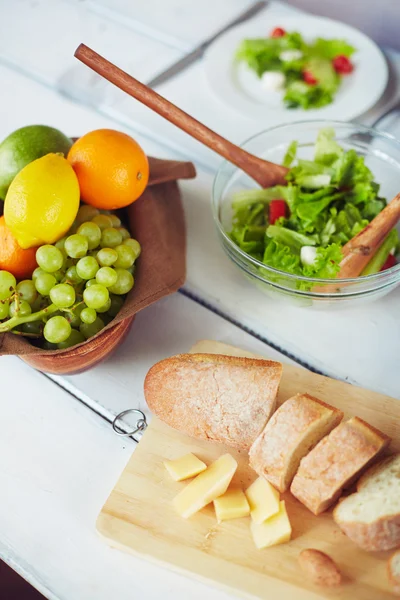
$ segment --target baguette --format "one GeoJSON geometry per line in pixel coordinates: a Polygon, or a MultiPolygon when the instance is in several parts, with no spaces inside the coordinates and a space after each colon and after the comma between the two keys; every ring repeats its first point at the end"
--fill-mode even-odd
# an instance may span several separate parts
{"type": "Polygon", "coordinates": [[[272,416],[266,425],[263,431],[250,448],[250,465],[260,476],[264,477],[282,493],[288,489],[303,457],[326,435],[339,424],[344,415],[341,411],[307,394],[297,394],[283,403],[272,416]]]}
{"type": "Polygon", "coordinates": [[[196,438],[223,443],[236,448],[248,450],[252,443],[260,433],[275,409],[276,399],[282,372],[282,363],[267,360],[243,358],[209,354],[182,354],[161,361],[152,367],[145,378],[144,387],[145,398],[151,411],[167,424],[196,438]]]}
{"type": "Polygon", "coordinates": [[[367,471],[358,483],[357,492],[342,500],[335,509],[333,513],[334,519],[344,533],[361,548],[367,551],[379,551],[388,550],[400,547],[400,453],[382,461],[367,471]]]}
{"type": "Polygon", "coordinates": [[[390,558],[387,565],[388,575],[389,580],[393,587],[393,591],[396,595],[400,595],[400,551],[396,551],[390,558]]]}
{"type": "Polygon", "coordinates": [[[301,460],[299,469],[293,480],[291,487],[291,493],[317,515],[323,512],[337,500],[344,488],[355,480],[362,470],[376,458],[390,442],[391,439],[356,416],[332,430],[330,434],[321,440],[308,455],[301,460]]]}

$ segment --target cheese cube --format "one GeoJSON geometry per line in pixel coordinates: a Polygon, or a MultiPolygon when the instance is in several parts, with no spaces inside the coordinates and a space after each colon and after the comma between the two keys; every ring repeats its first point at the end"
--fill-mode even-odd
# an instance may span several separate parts
{"type": "Polygon", "coordinates": [[[250,527],[253,539],[257,548],[260,549],[279,544],[289,541],[291,536],[291,525],[286,511],[285,502],[281,500],[279,512],[260,524],[253,522],[250,523],[250,527]]]}
{"type": "Polygon", "coordinates": [[[246,497],[244,493],[241,489],[230,489],[223,495],[214,500],[214,506],[218,522],[225,520],[239,518],[247,516],[250,514],[250,508],[246,497]]]}
{"type": "Polygon", "coordinates": [[[178,513],[184,518],[188,518],[200,510],[218,497],[225,493],[237,468],[237,463],[230,454],[225,454],[210,465],[204,472],[199,475],[184,488],[173,500],[173,504],[178,513]]]}
{"type": "Polygon", "coordinates": [[[279,492],[265,479],[263,477],[259,477],[250,486],[245,493],[250,506],[250,514],[252,519],[255,523],[259,524],[278,512],[280,508],[279,500],[280,501],[279,492]]]}
{"type": "Polygon", "coordinates": [[[194,454],[190,453],[175,460],[165,461],[164,465],[171,477],[176,481],[181,481],[193,477],[206,470],[206,464],[199,459],[194,454]]]}

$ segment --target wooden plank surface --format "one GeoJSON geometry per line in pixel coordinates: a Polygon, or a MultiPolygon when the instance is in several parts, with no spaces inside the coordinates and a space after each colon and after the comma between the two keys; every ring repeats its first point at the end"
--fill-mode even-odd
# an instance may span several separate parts
{"type": "MultiPolygon", "coordinates": [[[[256,599],[305,600],[331,597],[352,600],[382,600],[392,597],[386,576],[386,559],[389,553],[369,554],[361,551],[343,535],[333,521],[329,512],[316,518],[288,493],[284,495],[293,527],[293,538],[290,543],[260,551],[256,549],[250,535],[248,519],[238,519],[217,525],[213,509],[209,506],[189,520],[181,519],[172,508],[171,500],[186,483],[172,482],[163,465],[163,460],[177,458],[188,452],[193,452],[208,464],[225,452],[230,452],[238,461],[239,466],[233,482],[245,488],[255,478],[255,474],[249,467],[246,453],[239,453],[222,445],[196,440],[172,429],[154,418],[98,517],[97,528],[110,544],[161,564],[166,567],[218,586],[240,597],[256,599]],[[308,581],[298,567],[297,558],[300,550],[310,547],[325,551],[337,562],[345,577],[345,583],[337,590],[331,591],[316,587],[308,581]]],[[[291,365],[285,365],[277,403],[282,402],[297,392],[306,391],[344,410],[346,416],[357,415],[394,437],[400,425],[400,403],[391,398],[318,375],[291,365]]],[[[245,352],[217,342],[203,341],[197,344],[191,351],[250,356],[245,352]]],[[[400,450],[400,439],[394,439],[390,448],[400,450]]]]}

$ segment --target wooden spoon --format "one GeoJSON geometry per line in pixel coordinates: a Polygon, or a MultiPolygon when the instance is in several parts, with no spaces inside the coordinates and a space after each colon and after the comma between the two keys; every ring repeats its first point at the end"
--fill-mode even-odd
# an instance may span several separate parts
{"type": "Polygon", "coordinates": [[[266,188],[278,185],[286,185],[285,175],[289,170],[282,166],[257,157],[225,139],[173,104],[153,90],[132,77],[85,45],[81,43],[75,52],[75,57],[106,79],[190,135],[245,172],[261,186],[266,188]]]}

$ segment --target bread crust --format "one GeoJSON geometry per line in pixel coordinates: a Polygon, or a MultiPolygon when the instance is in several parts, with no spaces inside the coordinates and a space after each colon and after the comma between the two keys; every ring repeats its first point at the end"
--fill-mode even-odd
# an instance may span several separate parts
{"type": "Polygon", "coordinates": [[[332,430],[330,434],[321,440],[308,455],[301,460],[300,466],[291,486],[291,492],[297,498],[316,515],[322,513],[338,499],[344,487],[350,485],[359,475],[387,446],[391,439],[356,416],[332,430]]]}
{"type": "Polygon", "coordinates": [[[209,354],[181,354],[161,361],[153,366],[146,375],[144,386],[144,392],[147,403],[151,411],[167,424],[193,437],[222,443],[247,451],[261,431],[275,409],[276,399],[282,372],[282,364],[274,361],[209,354]]]}
{"type": "Polygon", "coordinates": [[[339,424],[344,415],[341,411],[306,393],[299,393],[284,402],[272,416],[261,433],[250,448],[250,465],[259,475],[264,477],[282,493],[287,490],[302,458],[326,435],[339,424]]]}
{"type": "MultiPolygon", "coordinates": [[[[357,486],[358,491],[343,499],[336,507],[333,512],[333,518],[343,532],[355,543],[361,548],[367,551],[385,551],[400,547],[400,511],[396,514],[383,516],[378,518],[370,523],[348,519],[344,520],[340,515],[341,510],[346,502],[351,503],[354,499],[371,498],[379,494],[383,494],[386,492],[371,488],[371,492],[367,488],[367,484],[375,479],[382,473],[389,469],[393,463],[397,464],[400,460],[400,455],[393,455],[384,459],[369,469],[360,479],[357,486]]],[[[395,495],[398,489],[391,488],[395,495]]]]}
{"type": "Polygon", "coordinates": [[[393,587],[393,591],[396,595],[400,595],[400,550],[392,555],[389,559],[387,565],[388,578],[393,587]],[[397,564],[397,568],[395,568],[394,562],[398,563],[397,564]]]}
{"type": "Polygon", "coordinates": [[[315,549],[303,549],[299,555],[298,561],[302,569],[309,577],[313,583],[326,587],[336,587],[342,583],[342,576],[340,571],[336,564],[330,556],[323,552],[315,549]]]}

